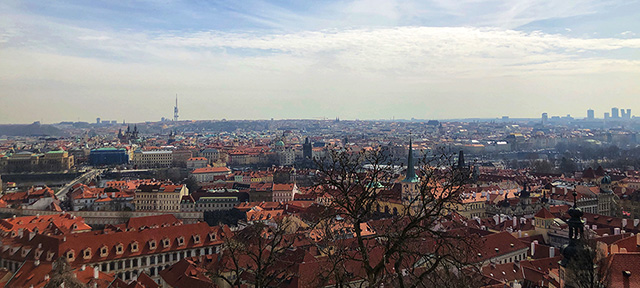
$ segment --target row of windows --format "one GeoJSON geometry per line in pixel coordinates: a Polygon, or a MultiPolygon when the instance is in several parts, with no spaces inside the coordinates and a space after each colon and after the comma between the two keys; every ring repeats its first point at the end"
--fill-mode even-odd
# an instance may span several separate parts
{"type": "Polygon", "coordinates": [[[183,258],[188,257],[204,255],[207,255],[219,252],[219,248],[208,247],[204,248],[201,248],[183,251],[164,254],[147,256],[136,258],[126,259],[110,262],[98,263],[96,266],[100,267],[101,271],[105,272],[109,272],[133,268],[142,267],[149,265],[166,264],[171,264],[176,262],[183,258]]]}

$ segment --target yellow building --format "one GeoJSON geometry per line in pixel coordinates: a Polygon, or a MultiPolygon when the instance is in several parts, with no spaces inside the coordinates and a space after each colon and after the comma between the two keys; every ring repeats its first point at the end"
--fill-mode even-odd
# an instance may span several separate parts
{"type": "Polygon", "coordinates": [[[188,195],[188,189],[185,185],[157,184],[143,184],[138,186],[135,192],[134,201],[136,211],[150,211],[173,212],[180,212],[180,205],[182,197],[188,195]]]}
{"type": "Polygon", "coordinates": [[[0,171],[5,172],[27,172],[50,171],[60,171],[72,169],[74,165],[74,157],[66,151],[60,150],[50,151],[43,154],[38,154],[26,151],[5,155],[0,158],[0,171]]]}
{"type": "Polygon", "coordinates": [[[171,167],[173,163],[173,155],[172,151],[167,150],[147,151],[137,150],[133,152],[132,163],[134,165],[138,168],[150,168],[171,167]]]}

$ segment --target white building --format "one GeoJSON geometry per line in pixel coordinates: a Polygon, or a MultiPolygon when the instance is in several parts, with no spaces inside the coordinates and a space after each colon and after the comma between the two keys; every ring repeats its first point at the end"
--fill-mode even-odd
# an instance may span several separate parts
{"type": "Polygon", "coordinates": [[[132,163],[134,165],[138,168],[150,168],[171,167],[173,160],[173,155],[172,151],[168,150],[161,150],[147,151],[137,150],[133,152],[132,163]]]}

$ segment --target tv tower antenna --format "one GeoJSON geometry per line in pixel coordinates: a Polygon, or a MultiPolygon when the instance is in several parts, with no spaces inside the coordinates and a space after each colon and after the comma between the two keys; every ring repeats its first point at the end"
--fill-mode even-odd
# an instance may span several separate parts
{"type": "Polygon", "coordinates": [[[174,109],[174,116],[173,121],[178,121],[178,116],[179,118],[178,111],[179,111],[178,108],[178,97],[176,93],[176,103],[174,109]]]}

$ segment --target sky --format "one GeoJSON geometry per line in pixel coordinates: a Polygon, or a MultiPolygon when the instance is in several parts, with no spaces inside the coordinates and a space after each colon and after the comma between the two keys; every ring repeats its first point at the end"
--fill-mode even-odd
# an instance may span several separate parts
{"type": "Polygon", "coordinates": [[[96,118],[129,122],[158,121],[161,117],[172,118],[177,94],[181,120],[252,119],[411,119],[492,118],[504,116],[515,118],[537,118],[543,113],[583,118],[590,107],[599,118],[612,107],[632,109],[632,115],[640,114],[640,1],[632,0],[455,0],[414,0],[218,1],[174,1],[170,0],[128,1],[37,1],[2,0],[0,6],[0,123],[80,121],[94,122],[96,118]]]}

